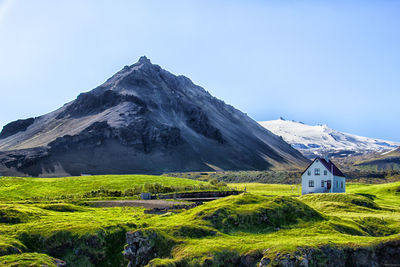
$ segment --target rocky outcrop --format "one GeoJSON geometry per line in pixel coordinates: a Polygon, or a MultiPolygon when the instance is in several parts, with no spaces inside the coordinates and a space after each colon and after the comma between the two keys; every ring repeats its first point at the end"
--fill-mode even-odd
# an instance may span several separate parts
{"type": "Polygon", "coordinates": [[[43,172],[43,170],[40,163],[48,157],[48,153],[47,149],[42,147],[31,149],[27,149],[11,151],[0,152],[0,174],[5,175],[14,175],[14,170],[23,173],[28,173],[32,175],[36,176],[43,172]]]}
{"type": "Polygon", "coordinates": [[[177,146],[183,143],[179,128],[169,126],[160,124],[152,124],[148,121],[141,119],[139,119],[134,122],[123,127],[115,128],[111,127],[106,121],[100,122],[95,122],[79,134],[72,136],[67,135],[59,138],[49,144],[50,148],[50,152],[63,152],[76,149],[80,150],[87,149],[91,149],[102,145],[108,141],[113,140],[122,145],[134,148],[136,151],[140,151],[145,153],[149,153],[156,147],[167,149],[172,146],[177,146]]]}
{"type": "Polygon", "coordinates": [[[0,134],[0,139],[3,139],[13,135],[19,132],[25,131],[28,127],[34,123],[35,119],[34,118],[30,118],[28,119],[18,120],[10,123],[4,126],[3,129],[0,134]]]}
{"type": "Polygon", "coordinates": [[[172,248],[176,243],[174,240],[166,236],[158,231],[151,229],[146,229],[144,230],[139,230],[132,232],[127,232],[126,237],[127,245],[126,245],[123,253],[126,259],[130,260],[129,261],[128,267],[143,266],[147,265],[149,261],[155,258],[160,258],[169,256],[170,252],[172,248]]]}
{"type": "Polygon", "coordinates": [[[99,94],[87,93],[83,93],[78,96],[76,100],[57,116],[57,119],[61,119],[66,117],[70,117],[77,118],[90,115],[100,113],[110,108],[118,105],[124,102],[130,102],[135,104],[138,108],[138,113],[145,113],[147,109],[146,103],[139,98],[133,95],[122,95],[115,92],[111,90],[107,90],[99,94]]]}
{"type": "Polygon", "coordinates": [[[215,127],[210,123],[209,119],[206,114],[201,108],[197,107],[187,107],[184,111],[184,112],[186,116],[186,122],[187,124],[190,128],[208,138],[209,138],[213,139],[220,143],[224,143],[225,141],[219,129],[215,127]]]}
{"type": "Polygon", "coordinates": [[[343,267],[353,266],[362,267],[398,266],[400,263],[400,240],[394,240],[381,243],[375,246],[354,248],[348,247],[325,246],[318,248],[299,248],[295,253],[278,253],[274,256],[269,256],[263,257],[257,267],[277,266],[288,267],[301,266],[305,267],[312,266],[343,267]]]}
{"type": "MultiPolygon", "coordinates": [[[[312,267],[316,266],[339,267],[373,267],[396,266],[400,265],[400,239],[383,242],[375,245],[360,247],[354,247],[331,245],[327,245],[319,247],[300,247],[295,251],[291,253],[272,253],[269,248],[263,251],[256,250],[240,255],[237,251],[222,250],[207,258],[198,266],[227,266],[250,267],[268,267],[272,266],[289,267],[312,267]]],[[[159,258],[169,258],[172,247],[177,243],[158,231],[150,229],[145,229],[127,233],[127,244],[124,251],[124,255],[129,261],[129,267],[138,266],[145,266],[150,262],[152,266],[191,266],[191,259],[181,259],[177,260],[171,259],[166,265],[162,264],[155,264],[159,258]]]]}

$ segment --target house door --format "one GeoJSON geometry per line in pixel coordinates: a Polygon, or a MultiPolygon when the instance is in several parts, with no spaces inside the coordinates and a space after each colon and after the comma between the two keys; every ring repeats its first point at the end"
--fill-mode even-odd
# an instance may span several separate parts
{"type": "Polygon", "coordinates": [[[327,180],[327,189],[330,190],[331,188],[331,180],[327,180]]]}

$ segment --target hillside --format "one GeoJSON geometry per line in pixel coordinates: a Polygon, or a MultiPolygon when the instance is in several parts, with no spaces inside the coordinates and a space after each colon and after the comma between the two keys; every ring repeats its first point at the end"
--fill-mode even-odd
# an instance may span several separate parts
{"type": "Polygon", "coordinates": [[[392,150],[400,145],[400,143],[378,139],[370,138],[341,132],[330,128],[326,125],[317,125],[313,126],[298,122],[287,120],[281,118],[277,120],[263,121],[258,123],[275,134],[282,137],[283,139],[297,149],[307,157],[311,159],[317,156],[324,156],[345,157],[351,155],[361,155],[371,153],[381,153],[392,150]]]}
{"type": "Polygon", "coordinates": [[[0,134],[0,174],[7,175],[16,174],[20,175],[25,174],[37,176],[53,176],[91,174],[110,174],[145,173],[150,174],[175,171],[246,170],[260,170],[286,168],[293,169],[304,166],[308,161],[297,151],[277,136],[266,130],[245,114],[216,98],[184,76],[177,76],[152,63],[145,57],[141,57],[138,62],[130,66],[126,66],[101,85],[89,92],[80,94],[77,99],[50,113],[39,117],[12,122],[5,126],[0,134]]]}
{"type": "Polygon", "coordinates": [[[377,171],[386,170],[400,170],[400,148],[398,148],[394,150],[387,153],[383,153],[367,159],[362,160],[355,162],[355,166],[361,168],[361,169],[377,171]]]}

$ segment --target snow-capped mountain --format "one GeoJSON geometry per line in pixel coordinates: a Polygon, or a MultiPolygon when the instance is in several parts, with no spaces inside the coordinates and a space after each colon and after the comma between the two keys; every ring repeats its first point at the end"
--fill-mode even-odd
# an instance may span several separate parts
{"type": "Polygon", "coordinates": [[[349,155],[355,155],[373,152],[384,152],[392,150],[400,146],[400,143],[349,134],[340,132],[330,128],[326,125],[307,125],[303,123],[279,118],[278,120],[264,121],[258,123],[275,134],[282,137],[283,139],[301,152],[308,158],[312,158],[316,156],[330,156],[341,157],[349,155]]]}

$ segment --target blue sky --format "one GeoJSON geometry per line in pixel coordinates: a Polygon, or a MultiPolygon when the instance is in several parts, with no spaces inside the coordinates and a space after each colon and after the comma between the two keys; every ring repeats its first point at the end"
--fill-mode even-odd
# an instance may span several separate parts
{"type": "Polygon", "coordinates": [[[79,93],[93,89],[125,65],[133,64],[142,54],[171,72],[187,76],[217,97],[247,113],[255,120],[271,120],[280,116],[310,124],[324,124],[341,131],[372,137],[400,141],[399,105],[400,91],[400,1],[236,1],[232,0],[210,1],[160,1],[145,0],[141,1],[64,0],[0,0],[0,127],[13,120],[45,114],[76,98],[79,93]]]}

